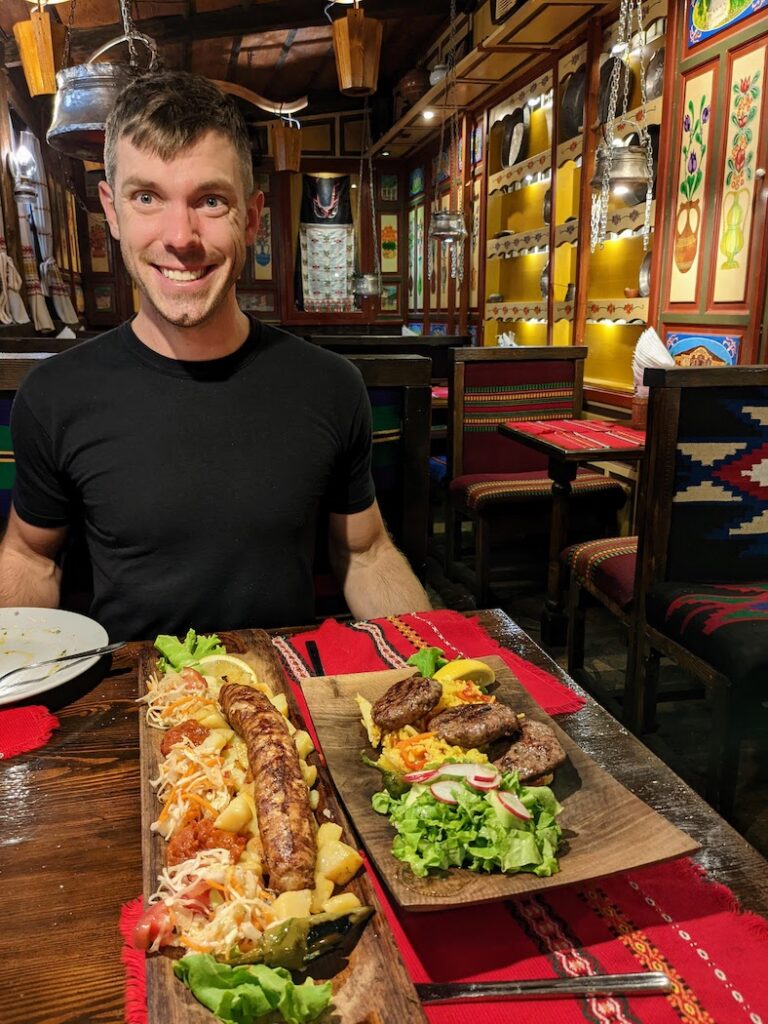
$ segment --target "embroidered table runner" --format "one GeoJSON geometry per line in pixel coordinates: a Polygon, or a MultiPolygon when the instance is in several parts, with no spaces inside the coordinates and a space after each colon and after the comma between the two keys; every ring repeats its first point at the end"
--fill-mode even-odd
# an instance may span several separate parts
{"type": "Polygon", "coordinates": [[[635,448],[643,448],[645,444],[645,432],[628,426],[621,422],[608,422],[581,420],[533,420],[529,421],[510,421],[505,425],[568,450],[623,450],[635,448]]]}

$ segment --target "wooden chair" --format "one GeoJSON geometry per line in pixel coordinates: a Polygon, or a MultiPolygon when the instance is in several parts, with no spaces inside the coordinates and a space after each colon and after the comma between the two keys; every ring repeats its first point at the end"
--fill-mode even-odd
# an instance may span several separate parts
{"type": "Polygon", "coordinates": [[[627,722],[636,732],[653,726],[660,655],[668,656],[712,691],[713,715],[706,797],[725,816],[732,814],[741,743],[765,698],[768,675],[768,488],[764,471],[768,461],[768,366],[648,370],[644,381],[650,385],[649,418],[650,443],[644,477],[638,556],[637,593],[634,627],[638,634],[625,696],[627,722]]]}
{"type": "MultiPolygon", "coordinates": [[[[395,543],[407,558],[417,576],[423,580],[425,575],[429,516],[429,490],[428,467],[430,435],[431,361],[421,355],[351,355],[346,357],[360,370],[367,387],[373,413],[373,448],[372,469],[378,501],[385,521],[395,543]]],[[[317,610],[319,615],[344,615],[346,608],[324,552],[319,550],[315,569],[317,610]]]]}
{"type": "MultiPolygon", "coordinates": [[[[491,550],[493,535],[514,524],[518,551],[525,546],[523,536],[547,535],[552,483],[548,475],[546,457],[521,444],[501,436],[496,429],[500,423],[514,420],[579,418],[582,410],[583,366],[587,347],[525,347],[513,348],[468,348],[451,350],[452,372],[449,381],[448,499],[446,507],[446,570],[454,574],[461,554],[461,524],[464,519],[472,521],[475,541],[474,593],[479,606],[487,606],[492,578],[491,550]]],[[[610,521],[627,496],[620,484],[603,474],[580,469],[571,489],[575,511],[590,505],[594,523],[603,522],[607,509],[610,521]]],[[[493,566],[493,577],[509,577],[509,569],[493,566]]]]}

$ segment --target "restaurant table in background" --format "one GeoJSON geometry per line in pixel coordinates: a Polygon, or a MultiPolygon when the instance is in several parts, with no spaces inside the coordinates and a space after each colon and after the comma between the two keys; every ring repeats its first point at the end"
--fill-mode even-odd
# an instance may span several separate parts
{"type": "MultiPolygon", "coordinates": [[[[90,674],[47,694],[46,701],[62,722],[47,746],[0,766],[0,802],[3,818],[0,858],[4,927],[0,932],[0,1022],[6,1024],[116,1024],[123,1019],[124,980],[117,923],[121,904],[141,893],[141,828],[137,687],[137,657],[141,644],[130,644],[115,656],[112,670],[100,681],[90,674]]],[[[556,677],[569,688],[582,709],[558,716],[558,722],[584,750],[629,789],[703,845],[694,859],[713,881],[729,887],[744,909],[768,916],[768,864],[742,838],[670,770],[571,681],[512,620],[499,611],[483,611],[477,620],[492,640],[556,677]]],[[[732,1005],[733,1020],[760,1020],[757,1006],[740,1005],[728,971],[744,973],[743,940],[737,962],[704,963],[706,950],[693,944],[707,921],[697,921],[693,937],[672,917],[664,924],[665,907],[651,906],[641,932],[621,933],[627,925],[610,899],[614,879],[591,888],[602,901],[600,921],[611,923],[597,955],[609,944],[619,957],[643,959],[637,944],[670,927],[680,956],[732,1005]]],[[[395,936],[408,962],[411,955],[403,924],[408,917],[416,930],[439,927],[449,936],[452,914],[471,914],[476,924],[514,913],[513,902],[479,909],[392,917],[395,936]]],[[[718,903],[709,929],[740,920],[732,913],[731,894],[696,880],[718,903]]],[[[392,651],[380,642],[393,620],[384,620],[351,628],[356,640],[367,632],[385,660],[392,651]]],[[[429,1012],[431,1020],[481,1021],[485,1008],[451,1007],[429,1012]]],[[[546,901],[585,914],[584,894],[575,887],[550,893],[546,901]]],[[[474,941],[462,931],[453,942],[453,955],[440,968],[447,979],[462,960],[462,943],[474,941]]],[[[681,892],[694,881],[687,860],[659,870],[680,881],[681,892]]],[[[508,937],[489,948],[489,964],[517,959],[508,937]]],[[[748,919],[757,948],[768,949],[768,926],[754,917],[748,919]]],[[[457,613],[443,612],[421,617],[439,622],[447,640],[457,613]]],[[[610,1019],[646,1023],[636,1001],[621,1003],[629,1015],[610,1019]]],[[[556,949],[545,961],[549,973],[572,969],[556,949]]],[[[587,946],[580,948],[581,965],[588,974],[597,962],[587,946]]],[[[561,1009],[548,1002],[547,1020],[572,1019],[561,1009]]],[[[699,1009],[686,1020],[711,1024],[713,1017],[699,1009]]],[[[672,1005],[663,1004],[664,1021],[681,1019],[672,1005]]],[[[628,892],[638,874],[617,877],[628,892]]],[[[332,660],[321,642],[318,647],[327,671],[332,660]]],[[[537,954],[527,947],[519,955],[531,963],[537,954]]],[[[690,913],[690,920],[708,913],[697,906],[690,913]]],[[[570,936],[568,918],[559,921],[566,937],[570,936]]],[[[634,897],[640,907],[649,899],[639,892],[634,897]]],[[[291,636],[293,651],[300,647],[301,637],[291,636]]]]}
{"type": "Polygon", "coordinates": [[[580,464],[610,461],[640,461],[645,453],[645,432],[630,427],[622,421],[557,420],[535,420],[531,421],[513,421],[498,425],[499,432],[548,456],[548,473],[552,481],[552,503],[547,576],[547,594],[541,618],[541,640],[546,646],[564,644],[567,622],[562,603],[562,570],[560,555],[567,542],[571,486],[580,464]]]}

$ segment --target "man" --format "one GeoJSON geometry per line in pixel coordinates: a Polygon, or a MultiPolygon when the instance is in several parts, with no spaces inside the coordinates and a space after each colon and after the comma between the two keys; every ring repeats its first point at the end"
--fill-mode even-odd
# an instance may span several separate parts
{"type": "Polygon", "coordinates": [[[159,631],[301,624],[313,618],[312,567],[318,513],[328,513],[330,557],[353,615],[363,617],[429,608],[427,595],[388,536],[377,505],[370,473],[370,408],[360,375],[347,361],[268,325],[250,321],[237,307],[235,286],[257,228],[264,197],[253,189],[251,155],[244,122],[233,101],[204,78],[180,72],[142,77],[121,94],[107,124],[101,201],[110,229],[142,298],[135,320],[43,363],[23,382],[14,405],[12,426],[17,465],[14,506],[0,551],[0,604],[56,607],[60,596],[59,555],[70,527],[81,522],[93,566],[94,596],[91,612],[117,640],[150,636],[159,631]]]}

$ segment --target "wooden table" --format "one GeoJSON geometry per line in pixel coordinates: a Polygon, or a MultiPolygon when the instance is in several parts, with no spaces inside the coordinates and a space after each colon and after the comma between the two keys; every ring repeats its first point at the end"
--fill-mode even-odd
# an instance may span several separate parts
{"type": "MultiPolygon", "coordinates": [[[[546,646],[562,645],[566,640],[567,620],[563,610],[562,591],[562,570],[560,555],[567,543],[570,496],[578,468],[581,464],[609,461],[625,462],[642,460],[645,453],[644,445],[632,444],[590,445],[586,441],[579,447],[570,447],[559,442],[556,430],[543,436],[530,432],[530,427],[542,425],[534,420],[499,424],[499,433],[548,456],[548,474],[552,482],[552,506],[548,554],[547,593],[541,619],[541,640],[546,646]]],[[[599,421],[600,428],[610,427],[625,428],[629,425],[621,421],[599,421]]],[[[589,421],[569,421],[552,421],[552,428],[578,422],[583,422],[584,428],[588,429],[589,421]]],[[[567,433],[562,440],[570,438],[567,433]]]]}
{"type": "MultiPolygon", "coordinates": [[[[123,1018],[123,975],[117,926],[120,904],[141,893],[141,868],[137,676],[138,644],[129,645],[115,656],[112,670],[101,681],[91,673],[52,692],[48,705],[61,717],[61,726],[47,746],[0,766],[0,804],[3,822],[0,838],[0,887],[3,897],[3,927],[0,931],[0,983],[3,1024],[119,1024],[123,1018]]],[[[581,712],[558,717],[559,724],[592,756],[627,787],[703,844],[697,859],[714,878],[730,887],[745,907],[768,916],[768,863],[639,741],[587,696],[587,705],[581,712]]],[[[584,693],[501,611],[480,612],[480,621],[495,639],[584,693]]]]}

